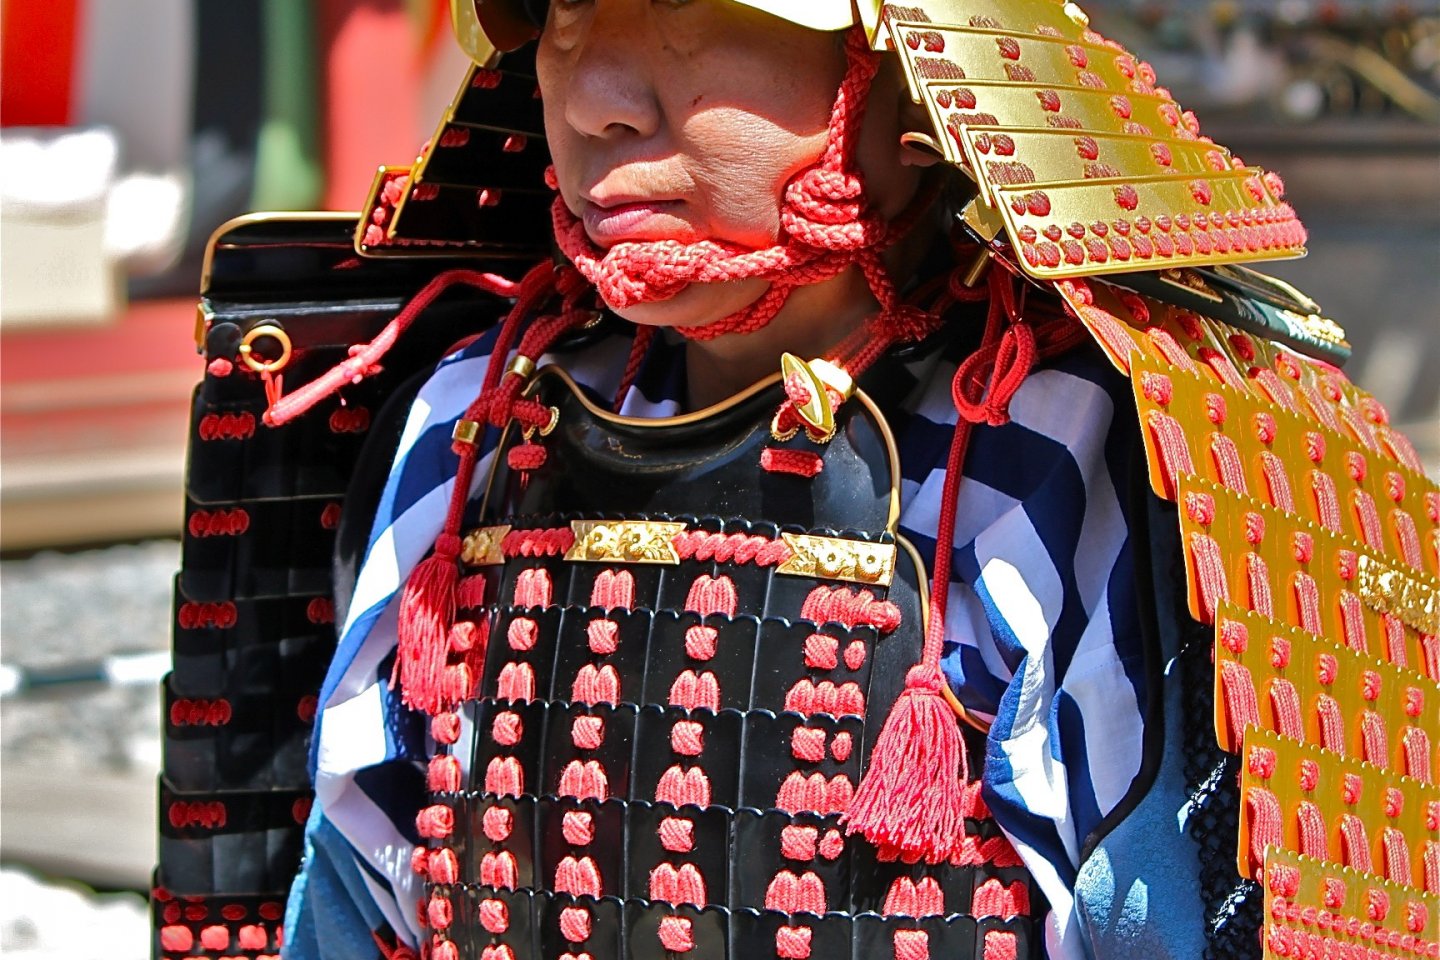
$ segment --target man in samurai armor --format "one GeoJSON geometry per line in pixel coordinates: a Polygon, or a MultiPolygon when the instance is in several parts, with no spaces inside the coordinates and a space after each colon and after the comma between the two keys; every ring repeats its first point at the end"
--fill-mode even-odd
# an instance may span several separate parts
{"type": "Polygon", "coordinates": [[[154,902],[157,956],[268,956],[458,960],[1383,957],[1440,956],[1438,491],[1382,407],[1343,377],[1344,332],[1304,295],[1241,264],[1303,254],[1305,235],[1279,180],[1210,141],[1143,62],[1092,30],[1082,9],[1056,0],[918,0],[912,5],[823,0],[454,0],[454,28],[476,64],[416,163],[380,169],[364,213],[242,218],[212,241],[197,336],[209,363],[195,402],[154,902]]]}

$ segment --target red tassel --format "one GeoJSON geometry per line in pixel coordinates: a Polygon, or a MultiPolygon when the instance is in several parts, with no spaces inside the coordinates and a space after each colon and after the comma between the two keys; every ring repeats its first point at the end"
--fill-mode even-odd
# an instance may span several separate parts
{"type": "Polygon", "coordinates": [[[398,617],[398,652],[391,683],[392,690],[398,682],[405,705],[432,715],[445,708],[443,674],[449,651],[449,634],[456,616],[456,597],[459,574],[457,559],[461,544],[459,536],[446,532],[437,537],[434,552],[414,568],[404,587],[398,617]]]}
{"type": "Polygon", "coordinates": [[[954,712],[941,692],[942,676],[934,667],[923,664],[911,668],[905,687],[886,720],[861,781],[845,817],[848,832],[861,834],[887,858],[934,863],[946,860],[964,831],[963,796],[968,774],[968,758],[954,712]]]}

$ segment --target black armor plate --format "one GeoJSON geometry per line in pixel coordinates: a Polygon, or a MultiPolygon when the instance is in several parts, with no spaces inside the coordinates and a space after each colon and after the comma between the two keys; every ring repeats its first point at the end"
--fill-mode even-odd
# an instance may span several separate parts
{"type": "Polygon", "coordinates": [[[790,441],[823,456],[823,470],[813,479],[761,469],[771,416],[784,397],[777,382],[758,387],[719,409],[664,421],[630,421],[600,412],[553,368],[539,373],[528,392],[557,411],[556,429],[546,437],[506,434],[485,494],[472,500],[469,526],[485,531],[469,541],[461,616],[488,645],[461,658],[475,674],[474,696],[457,709],[462,721],[432,765],[432,787],[459,782],[462,790],[436,792],[423,819],[432,841],[417,863],[431,878],[425,914],[433,930],[432,955],[482,958],[819,958],[1032,956],[1037,949],[1026,873],[978,801],[951,863],[933,867],[879,861],[867,843],[846,836],[839,820],[923,637],[923,571],[907,544],[896,540],[898,464],[885,420],[862,393],[838,411],[836,437],[823,447],[790,441]],[[835,561],[788,570],[780,558],[797,552],[786,533],[817,537],[841,550],[895,554],[894,577],[875,578],[835,561]],[[511,470],[505,455],[520,443],[540,444],[546,455],[538,469],[511,470]]]}

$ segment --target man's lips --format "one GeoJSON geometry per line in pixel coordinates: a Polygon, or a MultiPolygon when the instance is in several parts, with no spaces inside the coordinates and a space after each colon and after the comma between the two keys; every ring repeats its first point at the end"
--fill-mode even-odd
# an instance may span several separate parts
{"type": "Polygon", "coordinates": [[[587,233],[595,244],[607,246],[626,241],[676,239],[687,232],[688,224],[678,216],[679,201],[670,200],[639,200],[603,205],[587,200],[583,206],[582,219],[587,233]]]}

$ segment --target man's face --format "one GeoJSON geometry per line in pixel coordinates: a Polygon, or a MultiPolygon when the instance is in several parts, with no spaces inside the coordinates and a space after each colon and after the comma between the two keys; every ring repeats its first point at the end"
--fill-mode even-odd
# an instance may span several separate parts
{"type": "Polygon", "coordinates": [[[812,31],[725,0],[552,0],[536,61],[544,104],[547,136],[565,203],[584,223],[591,240],[603,248],[626,240],[726,241],[748,247],[766,247],[776,240],[784,182],[817,158],[825,144],[828,115],[846,63],[837,36],[812,31]]]}
{"type": "MultiPolygon", "coordinates": [[[[591,240],[604,249],[622,241],[713,240],[755,249],[770,246],[777,240],[784,186],[794,175],[817,160],[826,145],[829,114],[847,65],[841,35],[807,29],[727,0],[552,0],[536,56],[548,141],[564,203],[581,219],[591,240]]],[[[624,313],[635,322],[681,325],[706,323],[746,306],[764,289],[764,280],[693,286],[670,302],[642,305],[624,313]]]]}

